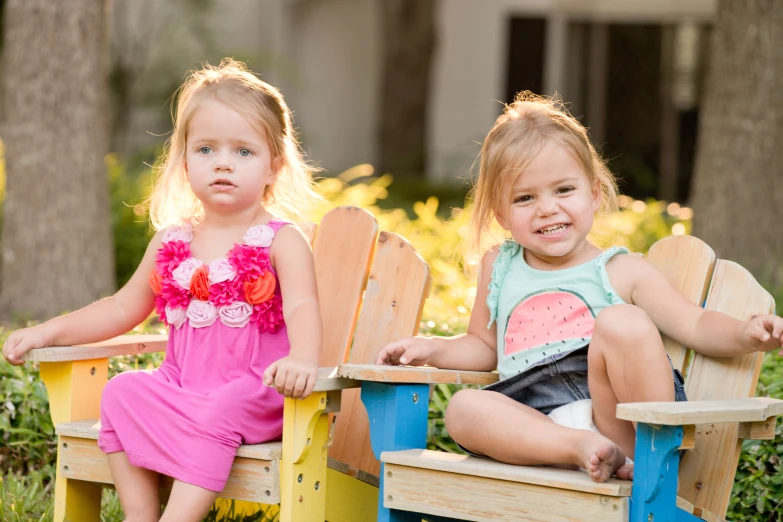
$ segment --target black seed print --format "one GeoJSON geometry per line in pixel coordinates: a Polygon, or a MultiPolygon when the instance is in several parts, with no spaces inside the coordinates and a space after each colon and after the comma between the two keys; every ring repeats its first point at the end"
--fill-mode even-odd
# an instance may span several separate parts
{"type": "Polygon", "coordinates": [[[516,357],[512,356],[512,360],[515,360],[515,358],[516,357]]]}
{"type": "Polygon", "coordinates": [[[562,302],[560,301],[558,301],[561,306],[562,304],[562,302]]]}
{"type": "Polygon", "coordinates": [[[550,307],[547,307],[547,310],[550,310],[550,307]]]}
{"type": "Polygon", "coordinates": [[[549,344],[547,341],[546,345],[548,346],[549,344]]]}
{"type": "Polygon", "coordinates": [[[543,355],[546,356],[546,354],[544,351],[543,355]]]}
{"type": "Polygon", "coordinates": [[[566,318],[564,316],[563,318],[564,322],[567,322],[566,318]]]}
{"type": "Polygon", "coordinates": [[[583,316],[581,317],[585,317],[585,314],[584,313],[580,314],[583,316]]]}
{"type": "Polygon", "coordinates": [[[584,341],[585,341],[585,338],[582,337],[581,340],[584,341]]]}
{"type": "Polygon", "coordinates": [[[525,361],[527,365],[528,361],[528,360],[526,359],[525,361]]]}
{"type": "Polygon", "coordinates": [[[573,307],[571,306],[568,307],[571,309],[573,309],[573,307]]]}
{"type": "Polygon", "coordinates": [[[560,341],[564,344],[565,344],[565,340],[560,341]]]}

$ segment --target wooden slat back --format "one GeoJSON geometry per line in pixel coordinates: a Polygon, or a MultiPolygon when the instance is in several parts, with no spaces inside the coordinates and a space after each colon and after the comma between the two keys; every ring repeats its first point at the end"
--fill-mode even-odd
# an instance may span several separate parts
{"type": "MultiPolygon", "coordinates": [[[[671,236],[656,242],[648,252],[647,259],[663,272],[671,284],[689,301],[700,306],[704,301],[714,266],[716,257],[714,251],[704,242],[694,236],[671,236]]],[[[670,357],[675,368],[684,371],[688,360],[688,350],[670,338],[664,335],[663,340],[665,348],[670,357]]]]}
{"type": "Polygon", "coordinates": [[[323,327],[323,343],[320,361],[320,366],[335,366],[346,362],[360,307],[361,302],[378,233],[378,226],[374,217],[362,208],[345,206],[337,208],[326,214],[318,227],[314,245],[315,268],[323,327]]]}
{"type": "MultiPolygon", "coordinates": [[[[679,495],[692,503],[721,517],[725,517],[739,458],[741,442],[737,438],[738,429],[736,424],[697,425],[695,450],[687,452],[681,463],[680,474],[679,495]]],[[[695,353],[686,378],[686,392],[690,400],[714,400],[750,397],[754,395],[764,354],[756,353],[730,358],[713,358],[695,353]]],[[[750,273],[741,266],[727,260],[719,260],[716,264],[706,304],[706,309],[715,310],[744,321],[757,314],[773,313],[775,306],[774,299],[758,284],[750,273]]]]}
{"type": "MultiPolygon", "coordinates": [[[[417,334],[425,300],[429,292],[431,278],[429,266],[404,238],[389,232],[381,232],[366,288],[364,300],[349,359],[351,363],[364,364],[372,363],[379,350],[389,342],[417,334]]],[[[329,456],[348,464],[351,468],[378,476],[380,463],[373,456],[370,443],[368,417],[357,390],[343,390],[341,410],[336,419],[334,439],[329,456]]]]}

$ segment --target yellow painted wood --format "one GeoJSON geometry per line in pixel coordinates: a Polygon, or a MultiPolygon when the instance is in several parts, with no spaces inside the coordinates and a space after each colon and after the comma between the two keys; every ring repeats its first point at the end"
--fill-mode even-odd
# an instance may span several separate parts
{"type": "MultiPolygon", "coordinates": [[[[54,424],[99,417],[100,407],[100,397],[108,375],[108,359],[40,364],[40,375],[46,386],[50,402],[50,413],[54,424]]],[[[101,484],[69,480],[61,476],[60,469],[61,452],[58,451],[57,468],[55,483],[54,522],[98,522],[100,516],[101,484]]]]}
{"type": "Polygon", "coordinates": [[[266,518],[265,520],[273,520],[275,516],[279,516],[280,508],[278,504],[269,505],[253,502],[237,501],[220,498],[216,500],[215,505],[218,509],[217,520],[233,515],[250,515],[262,512],[266,518]]]}
{"type": "Polygon", "coordinates": [[[327,392],[315,392],[305,399],[285,399],[282,457],[281,466],[281,505],[280,522],[325,521],[327,470],[328,466],[327,457],[329,437],[329,415],[325,412],[327,392]]]}
{"type": "Polygon", "coordinates": [[[327,479],[329,486],[326,499],[326,519],[330,522],[375,522],[377,518],[378,488],[356,478],[330,468],[327,472],[327,479]]]}

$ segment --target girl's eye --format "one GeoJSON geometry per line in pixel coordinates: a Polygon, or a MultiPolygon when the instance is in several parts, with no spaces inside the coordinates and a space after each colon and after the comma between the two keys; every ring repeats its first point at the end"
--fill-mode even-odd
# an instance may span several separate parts
{"type": "Polygon", "coordinates": [[[532,200],[532,196],[526,195],[522,196],[518,196],[514,201],[516,203],[524,203],[528,202],[532,200]]]}
{"type": "Polygon", "coordinates": [[[252,153],[249,149],[243,148],[239,150],[240,157],[241,156],[245,157],[251,155],[252,153]]]}
{"type": "Polygon", "coordinates": [[[204,146],[199,149],[199,153],[204,154],[208,154],[211,152],[211,148],[207,146],[204,146]]]}
{"type": "Polygon", "coordinates": [[[573,191],[575,187],[567,186],[566,187],[562,187],[557,190],[558,193],[561,194],[567,193],[573,191]]]}

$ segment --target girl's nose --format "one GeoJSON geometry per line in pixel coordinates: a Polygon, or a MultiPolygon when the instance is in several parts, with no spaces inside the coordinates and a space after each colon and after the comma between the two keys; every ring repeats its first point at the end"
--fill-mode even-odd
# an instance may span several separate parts
{"type": "Polygon", "coordinates": [[[552,198],[539,198],[538,203],[538,210],[540,215],[548,216],[553,214],[557,212],[559,207],[556,199],[552,198]]]}
{"type": "Polygon", "coordinates": [[[228,156],[224,154],[218,154],[215,160],[214,167],[215,171],[230,172],[233,170],[232,162],[228,156]]]}

